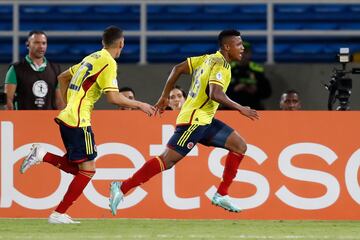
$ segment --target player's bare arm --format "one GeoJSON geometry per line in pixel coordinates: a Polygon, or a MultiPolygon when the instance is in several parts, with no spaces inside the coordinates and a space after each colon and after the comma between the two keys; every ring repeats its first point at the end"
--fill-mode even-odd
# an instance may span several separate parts
{"type": "Polygon", "coordinates": [[[56,108],[59,110],[61,110],[65,108],[66,107],[65,100],[64,100],[62,95],[60,89],[56,89],[55,94],[55,100],[56,108]]]}
{"type": "Polygon", "coordinates": [[[259,117],[256,111],[256,110],[241,105],[231,100],[223,91],[223,87],[217,84],[209,84],[209,98],[217,102],[230,108],[238,111],[243,115],[251,119],[252,120],[258,119],[259,117]]]}
{"type": "Polygon", "coordinates": [[[120,106],[124,106],[132,108],[137,108],[144,112],[150,116],[151,116],[154,114],[155,108],[149,104],[139,101],[129,99],[124,96],[118,92],[116,91],[110,91],[106,92],[107,101],[112,104],[114,104],[120,106]]]}
{"type": "Polygon", "coordinates": [[[170,92],[173,88],[181,75],[184,74],[189,74],[190,70],[187,61],[184,61],[174,66],[167,80],[162,93],[158,101],[155,105],[156,111],[160,113],[165,109],[168,104],[168,99],[170,92]]]}
{"type": "Polygon", "coordinates": [[[6,106],[5,106],[7,110],[14,110],[14,107],[13,102],[16,89],[17,85],[15,84],[5,84],[5,91],[7,99],[7,101],[6,106]]]}
{"type": "Polygon", "coordinates": [[[72,75],[69,70],[67,70],[63,72],[57,77],[60,85],[60,92],[64,102],[67,103],[67,90],[69,86],[72,76],[72,75]]]}

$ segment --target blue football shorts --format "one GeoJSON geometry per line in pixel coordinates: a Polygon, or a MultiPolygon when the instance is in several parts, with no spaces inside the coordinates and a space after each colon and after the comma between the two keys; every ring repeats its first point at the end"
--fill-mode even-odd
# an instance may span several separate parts
{"type": "Polygon", "coordinates": [[[62,122],[58,121],[57,122],[59,125],[62,139],[67,152],[67,156],[70,161],[77,163],[94,160],[96,158],[97,154],[94,136],[91,126],[83,127],[69,127],[65,125],[62,122]]]}
{"type": "Polygon", "coordinates": [[[216,147],[225,148],[225,144],[228,137],[234,130],[230,127],[224,123],[217,119],[213,119],[211,123],[207,125],[200,125],[196,124],[188,125],[181,125],[177,126],[173,135],[167,144],[169,148],[174,150],[183,156],[187,155],[196,144],[200,143],[206,146],[212,146],[216,147]]]}

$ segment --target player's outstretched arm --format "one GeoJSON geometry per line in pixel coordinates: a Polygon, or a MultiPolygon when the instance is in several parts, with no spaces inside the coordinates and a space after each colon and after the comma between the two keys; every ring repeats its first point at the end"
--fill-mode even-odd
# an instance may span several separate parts
{"type": "Polygon", "coordinates": [[[190,70],[187,61],[183,61],[173,67],[171,72],[169,75],[165,85],[162,93],[159,99],[155,105],[156,111],[156,112],[161,113],[164,111],[168,104],[168,99],[170,92],[173,88],[181,75],[184,74],[189,74],[190,70]]]}
{"type": "Polygon", "coordinates": [[[213,100],[230,108],[238,111],[243,115],[251,119],[252,120],[259,119],[259,117],[256,111],[256,110],[249,108],[251,107],[246,107],[239,104],[231,100],[223,91],[223,87],[217,84],[209,84],[209,98],[213,100]]]}
{"type": "Polygon", "coordinates": [[[57,78],[60,85],[60,89],[61,95],[63,99],[64,102],[67,103],[67,90],[69,86],[72,76],[72,75],[69,70],[65,70],[67,71],[62,72],[57,78]]]}
{"type": "Polygon", "coordinates": [[[149,104],[139,101],[129,99],[124,96],[118,92],[116,91],[109,91],[107,92],[106,93],[107,101],[110,103],[120,106],[123,106],[133,108],[137,108],[144,112],[150,116],[152,116],[153,115],[155,111],[155,107],[154,107],[149,104]]]}

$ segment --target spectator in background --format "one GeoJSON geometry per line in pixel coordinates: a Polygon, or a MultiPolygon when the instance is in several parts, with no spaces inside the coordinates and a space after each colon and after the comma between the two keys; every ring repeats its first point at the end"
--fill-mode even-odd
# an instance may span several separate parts
{"type": "Polygon", "coordinates": [[[236,102],[244,106],[248,106],[253,109],[260,110],[266,109],[261,101],[271,96],[272,91],[271,86],[269,81],[265,75],[263,66],[262,66],[252,61],[251,62],[252,54],[251,44],[244,42],[245,51],[244,51],[242,60],[238,61],[231,62],[231,70],[232,78],[227,93],[230,98],[236,102]]]}
{"type": "Polygon", "coordinates": [[[181,110],[181,108],[185,101],[187,97],[187,95],[185,91],[179,86],[176,85],[170,92],[169,95],[169,102],[168,107],[169,105],[169,110],[181,110]]]}
{"type": "MultiPolygon", "coordinates": [[[[129,87],[123,87],[119,89],[120,94],[121,94],[127,98],[131,100],[135,100],[135,93],[133,89],[129,87]]],[[[134,110],[137,108],[133,108],[125,106],[119,106],[119,109],[122,110],[134,110]]]]}
{"type": "Polygon", "coordinates": [[[28,54],[22,60],[11,65],[6,75],[5,82],[5,91],[7,94],[7,100],[6,109],[11,110],[40,110],[63,109],[65,105],[59,89],[57,77],[61,71],[59,65],[52,63],[45,58],[45,54],[47,49],[47,35],[42,31],[33,30],[29,33],[26,43],[28,54]]]}
{"type": "Polygon", "coordinates": [[[287,90],[281,95],[280,104],[280,109],[283,110],[300,110],[301,108],[301,104],[299,96],[299,93],[295,90],[287,90]]]}

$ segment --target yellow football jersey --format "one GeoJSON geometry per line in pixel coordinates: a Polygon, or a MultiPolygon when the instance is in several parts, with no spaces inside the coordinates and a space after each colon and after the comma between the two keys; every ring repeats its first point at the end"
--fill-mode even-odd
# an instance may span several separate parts
{"type": "Polygon", "coordinates": [[[187,59],[190,71],[192,75],[192,84],[187,98],[177,118],[176,124],[180,125],[183,124],[194,124],[205,125],[211,123],[219,105],[220,104],[210,99],[208,95],[209,91],[209,84],[217,84],[223,87],[223,92],[226,92],[231,79],[231,70],[230,65],[218,50],[216,53],[210,55],[206,55],[195,57],[191,57],[187,59]]]}
{"type": "Polygon", "coordinates": [[[58,119],[67,125],[73,127],[85,127],[91,125],[91,113],[95,104],[103,92],[112,91],[119,91],[117,81],[117,64],[116,62],[107,50],[103,49],[93,53],[84,58],[81,63],[72,66],[69,70],[72,75],[72,78],[67,91],[67,105],[65,109],[61,111],[57,118],[58,119]]]}

